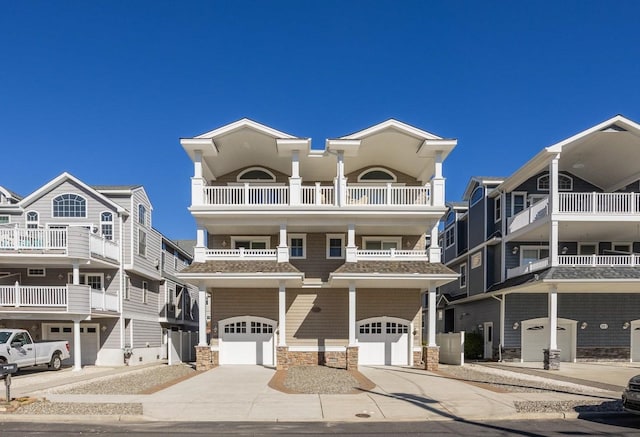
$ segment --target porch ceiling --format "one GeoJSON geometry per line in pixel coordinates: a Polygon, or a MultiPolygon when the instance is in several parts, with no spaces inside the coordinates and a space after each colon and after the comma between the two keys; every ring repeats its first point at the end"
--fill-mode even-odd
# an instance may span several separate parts
{"type": "MultiPolygon", "coordinates": [[[[633,241],[640,241],[640,222],[626,221],[617,221],[613,223],[609,221],[559,221],[559,242],[572,241],[584,243],[593,242],[608,241],[622,243],[629,243],[633,241]]],[[[549,240],[549,232],[548,219],[539,225],[528,230],[524,229],[525,232],[516,236],[511,242],[536,242],[549,240]]]]}

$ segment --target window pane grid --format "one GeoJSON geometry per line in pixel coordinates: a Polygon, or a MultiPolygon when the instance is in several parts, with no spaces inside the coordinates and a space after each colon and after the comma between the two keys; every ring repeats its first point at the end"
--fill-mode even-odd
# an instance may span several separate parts
{"type": "Polygon", "coordinates": [[[86,217],[86,200],[80,196],[75,194],[63,194],[53,199],[53,217],[86,217]]]}

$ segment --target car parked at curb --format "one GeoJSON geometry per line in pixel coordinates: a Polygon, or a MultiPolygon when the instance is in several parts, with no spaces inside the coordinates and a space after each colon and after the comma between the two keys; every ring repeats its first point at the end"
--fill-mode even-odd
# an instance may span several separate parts
{"type": "Polygon", "coordinates": [[[59,370],[62,366],[62,361],[70,357],[70,349],[68,341],[34,341],[28,331],[20,329],[0,329],[0,364],[16,364],[18,368],[22,368],[46,364],[50,370],[59,370]]]}
{"type": "Polygon", "coordinates": [[[622,395],[623,409],[628,412],[636,414],[640,414],[640,375],[636,375],[630,379],[622,395]]]}

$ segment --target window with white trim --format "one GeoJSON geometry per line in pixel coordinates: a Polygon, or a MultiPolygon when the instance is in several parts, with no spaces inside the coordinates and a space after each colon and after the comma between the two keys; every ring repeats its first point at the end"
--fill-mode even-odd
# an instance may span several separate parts
{"type": "Polygon", "coordinates": [[[29,229],[37,229],[39,226],[39,213],[35,211],[28,211],[26,215],[26,228],[29,229]]]}
{"type": "Polygon", "coordinates": [[[238,182],[276,182],[276,178],[274,174],[268,170],[260,167],[252,167],[245,170],[238,174],[237,179],[238,182]]]}
{"type": "Polygon", "coordinates": [[[131,279],[127,276],[125,276],[125,285],[123,293],[123,299],[125,300],[129,300],[130,298],[131,279]]]}
{"type": "Polygon", "coordinates": [[[148,285],[147,281],[142,281],[142,303],[146,304],[148,301],[148,285]]]}
{"type": "Polygon", "coordinates": [[[396,182],[397,179],[395,175],[389,171],[383,168],[371,168],[359,174],[357,178],[357,182],[396,182]]]}
{"type": "Polygon", "coordinates": [[[520,265],[527,265],[535,262],[549,257],[549,250],[547,246],[520,246],[520,265]]]}
{"type": "Polygon", "coordinates": [[[472,193],[470,198],[469,205],[472,206],[479,202],[484,196],[484,189],[482,186],[478,186],[472,193]]]}
{"type": "Polygon", "coordinates": [[[138,255],[145,257],[146,257],[146,249],[147,245],[146,236],[147,238],[146,233],[144,230],[140,229],[138,231],[138,255]]]}
{"type": "Polygon", "coordinates": [[[0,215],[0,224],[6,224],[10,223],[10,216],[8,215],[0,215]]]}
{"type": "Polygon", "coordinates": [[[520,212],[525,209],[526,205],[526,193],[518,193],[514,192],[513,194],[512,192],[512,216],[520,212]]]}
{"type": "Polygon", "coordinates": [[[462,288],[466,287],[467,273],[467,265],[468,264],[464,263],[460,265],[459,270],[460,275],[459,282],[460,288],[462,288]]]}
{"type": "Polygon", "coordinates": [[[141,225],[146,226],[147,223],[146,218],[147,212],[146,208],[143,204],[139,204],[138,207],[138,223],[141,225]]]}
{"type": "Polygon", "coordinates": [[[372,323],[361,324],[359,328],[359,333],[364,334],[381,334],[382,332],[382,322],[370,322],[372,323]]]}
{"type": "Polygon", "coordinates": [[[494,221],[497,222],[501,220],[501,199],[502,201],[501,195],[497,195],[499,196],[494,199],[494,221]]]}
{"type": "Polygon", "coordinates": [[[257,237],[252,236],[248,237],[231,237],[232,247],[234,249],[238,249],[242,248],[247,249],[269,249],[270,237],[257,237]]]}
{"type": "Polygon", "coordinates": [[[613,242],[612,247],[613,252],[618,253],[631,253],[631,244],[629,243],[617,243],[613,242]]]}
{"type": "Polygon", "coordinates": [[[101,213],[101,233],[104,238],[108,240],[113,240],[113,214],[107,211],[101,213]]]}
{"type": "Polygon", "coordinates": [[[46,269],[44,268],[28,268],[27,271],[27,276],[32,277],[45,277],[46,275],[46,269]]]}
{"type": "Polygon", "coordinates": [[[255,334],[269,334],[273,333],[273,325],[267,323],[252,321],[250,323],[251,327],[250,328],[250,333],[255,334]]]}
{"type": "Polygon", "coordinates": [[[444,226],[447,227],[451,225],[455,222],[456,215],[455,211],[450,211],[447,215],[445,221],[444,226]]]}
{"type": "Polygon", "coordinates": [[[344,255],[345,238],[344,234],[326,234],[326,259],[340,259],[344,258],[345,254],[344,255]]]}
{"type": "Polygon", "coordinates": [[[597,254],[597,243],[580,243],[578,249],[578,254],[581,255],[593,255],[597,254]]]}
{"type": "MultiPolygon", "coordinates": [[[[85,285],[89,285],[93,289],[98,290],[102,290],[104,281],[104,275],[101,273],[83,273],[79,275],[79,284],[85,285]]],[[[67,277],[67,282],[71,284],[73,281],[73,274],[68,272],[67,277]]]]}
{"type": "Polygon", "coordinates": [[[288,234],[288,240],[289,252],[290,258],[297,259],[302,259],[306,258],[306,234],[288,234]]]}
{"type": "MultiPolygon", "coordinates": [[[[573,188],[573,178],[567,175],[563,174],[558,174],[558,191],[571,191],[573,188]]],[[[537,180],[537,189],[540,191],[549,191],[550,187],[550,178],[549,174],[541,175],[537,180]]]]}
{"type": "Polygon", "coordinates": [[[86,199],[78,194],[65,193],[56,197],[52,201],[53,217],[86,217],[86,199]]]}
{"type": "Polygon", "coordinates": [[[401,241],[401,237],[363,237],[363,243],[365,250],[383,250],[398,249],[402,247],[401,241]]]}
{"type": "Polygon", "coordinates": [[[451,227],[445,231],[445,235],[444,240],[445,248],[447,248],[451,246],[455,243],[455,227],[451,227]]]}
{"type": "Polygon", "coordinates": [[[239,334],[246,333],[247,331],[247,325],[246,321],[237,321],[239,322],[234,322],[224,325],[224,333],[231,334],[239,334]]]}

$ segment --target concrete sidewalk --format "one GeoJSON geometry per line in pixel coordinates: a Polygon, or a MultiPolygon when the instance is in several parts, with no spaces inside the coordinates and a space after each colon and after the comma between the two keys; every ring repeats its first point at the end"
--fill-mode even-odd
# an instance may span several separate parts
{"type": "Polygon", "coordinates": [[[284,394],[267,386],[274,374],[274,370],[258,366],[222,366],[198,375],[151,395],[108,396],[74,395],[46,395],[49,400],[59,402],[142,402],[145,419],[167,421],[342,421],[365,420],[375,421],[424,420],[481,420],[489,417],[493,419],[521,419],[525,417],[567,417],[564,413],[523,415],[516,412],[514,401],[542,400],[546,401],[591,400],[609,401],[619,399],[619,393],[594,389],[592,393],[578,395],[564,392],[526,393],[500,393],[419,369],[396,367],[361,367],[359,371],[376,384],[375,389],[357,394],[338,395],[284,394]]]}

